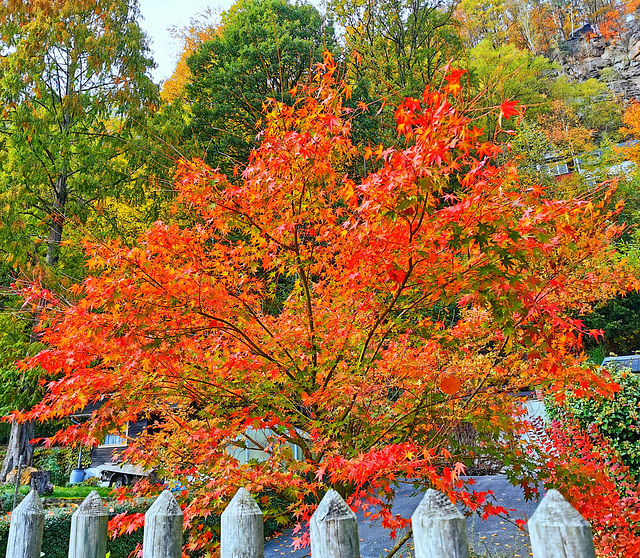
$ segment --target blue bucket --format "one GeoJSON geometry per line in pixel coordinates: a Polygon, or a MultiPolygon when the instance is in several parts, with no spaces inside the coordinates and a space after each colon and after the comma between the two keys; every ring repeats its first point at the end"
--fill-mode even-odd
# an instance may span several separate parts
{"type": "Polygon", "coordinates": [[[77,484],[82,482],[84,478],[85,473],[84,469],[80,469],[74,468],[76,469],[72,469],[70,476],[69,483],[72,484],[77,484]]]}

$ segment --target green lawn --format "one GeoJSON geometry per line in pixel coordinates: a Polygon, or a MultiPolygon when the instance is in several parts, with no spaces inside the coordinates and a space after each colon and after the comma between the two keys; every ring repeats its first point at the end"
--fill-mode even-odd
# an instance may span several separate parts
{"type": "MultiPolygon", "coordinates": [[[[53,492],[54,493],[46,497],[57,498],[84,498],[93,490],[97,490],[98,494],[103,498],[108,496],[111,491],[110,487],[101,487],[81,485],[76,485],[69,487],[61,487],[55,486],[53,492]]],[[[9,485],[3,485],[0,489],[0,494],[13,494],[16,487],[9,485]]],[[[20,494],[26,495],[29,491],[29,487],[25,485],[20,487],[20,494]]]]}

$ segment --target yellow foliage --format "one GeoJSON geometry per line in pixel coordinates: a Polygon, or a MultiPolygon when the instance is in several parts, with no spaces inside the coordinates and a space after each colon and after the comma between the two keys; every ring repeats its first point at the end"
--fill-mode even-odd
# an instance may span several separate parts
{"type": "Polygon", "coordinates": [[[161,98],[163,102],[168,103],[178,99],[182,97],[184,93],[186,84],[191,80],[191,73],[187,64],[187,59],[194,51],[197,45],[185,45],[172,75],[163,84],[161,94],[161,98]]]}
{"type": "Polygon", "coordinates": [[[189,56],[196,51],[199,45],[211,39],[219,33],[220,26],[213,24],[213,13],[208,11],[191,20],[189,27],[178,31],[174,33],[180,37],[182,41],[182,50],[173,73],[163,84],[161,94],[162,102],[169,103],[182,97],[184,93],[186,84],[191,81],[192,75],[187,63],[189,56]]]}

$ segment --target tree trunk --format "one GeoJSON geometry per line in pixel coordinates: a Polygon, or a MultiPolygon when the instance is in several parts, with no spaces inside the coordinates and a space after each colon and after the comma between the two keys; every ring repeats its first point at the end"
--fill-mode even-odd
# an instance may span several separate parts
{"type": "Polygon", "coordinates": [[[4,482],[8,473],[18,466],[20,455],[23,455],[23,467],[32,466],[33,458],[33,446],[28,442],[35,437],[35,429],[33,421],[21,423],[14,421],[11,425],[11,430],[7,453],[0,472],[0,482],[4,482]]]}
{"type": "MultiPolygon", "coordinates": [[[[33,458],[33,446],[28,442],[35,437],[35,423],[32,421],[21,423],[14,421],[11,425],[10,437],[5,458],[0,471],[0,482],[5,482],[7,474],[17,467],[20,459],[21,454],[23,458],[22,465],[26,467],[32,466],[33,458]]],[[[43,307],[39,306],[32,316],[32,327],[30,335],[30,343],[36,343],[40,341],[40,333],[36,331],[36,327],[39,321],[43,307]]],[[[22,390],[35,390],[35,386],[22,386],[22,390]]]]}
{"type": "Polygon", "coordinates": [[[63,171],[58,177],[55,182],[53,211],[51,216],[50,229],[47,241],[47,250],[46,261],[48,265],[53,266],[58,265],[60,246],[62,240],[65,217],[65,208],[67,201],[67,174],[63,171]]]}

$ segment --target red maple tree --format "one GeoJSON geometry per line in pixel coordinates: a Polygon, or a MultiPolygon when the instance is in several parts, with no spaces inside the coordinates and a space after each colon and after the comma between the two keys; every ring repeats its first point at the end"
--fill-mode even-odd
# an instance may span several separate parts
{"type": "MultiPolygon", "coordinates": [[[[518,449],[503,448],[500,433],[514,430],[520,405],[511,393],[538,384],[561,391],[568,383],[578,392],[606,392],[616,386],[584,364],[580,346],[585,331],[577,316],[597,301],[629,287],[629,274],[610,244],[621,232],[608,203],[610,191],[596,188],[586,199],[555,200],[541,188],[524,189],[504,147],[485,141],[464,109],[458,73],[449,74],[443,91],[428,86],[421,99],[407,99],[396,111],[398,138],[394,146],[355,146],[349,135],[359,110],[344,105],[350,89],[337,79],[336,66],[328,54],[311,86],[299,87],[292,107],[270,100],[260,144],[239,178],[229,180],[200,161],[182,161],[176,179],[175,223],[156,222],[132,249],[117,242],[86,243],[90,276],[75,289],[76,302],[69,307],[51,306],[42,339],[51,347],[24,364],[43,367],[49,377],[45,401],[21,417],[43,420],[65,416],[101,399],[103,403],[89,422],[58,433],[54,441],[94,444],[108,431],[144,416],[160,417],[152,430],[130,442],[125,458],[188,486],[190,501],[185,507],[188,525],[220,508],[240,485],[259,493],[277,493],[301,522],[308,518],[327,487],[338,489],[355,506],[383,504],[401,479],[447,491],[470,507],[500,512],[483,494],[470,494],[459,478],[467,455],[454,444],[460,425],[473,424],[487,451],[498,448],[524,460],[518,449]],[[363,157],[375,170],[360,180],[349,176],[346,170],[363,157]],[[237,456],[247,448],[261,448],[264,459],[242,463],[237,456]]],[[[374,512],[391,528],[405,524],[383,505],[374,512]]],[[[518,111],[511,101],[500,114],[506,119],[518,111]]],[[[206,543],[209,536],[198,532],[191,546],[206,543]]]]}

